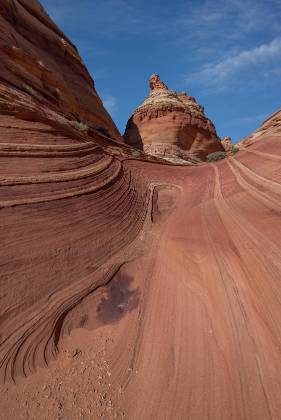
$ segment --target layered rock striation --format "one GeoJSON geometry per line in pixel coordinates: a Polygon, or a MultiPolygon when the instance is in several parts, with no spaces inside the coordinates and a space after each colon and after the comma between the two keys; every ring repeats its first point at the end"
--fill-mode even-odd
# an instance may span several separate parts
{"type": "MultiPolygon", "coordinates": [[[[0,6],[1,25],[0,98],[0,393],[1,419],[120,419],[225,419],[276,420],[280,418],[281,316],[281,241],[280,222],[281,180],[280,175],[281,153],[280,112],[271,117],[250,145],[233,156],[214,163],[192,166],[172,165],[149,161],[147,156],[121,143],[116,129],[93,88],[87,72],[70,43],[64,51],[60,38],[66,39],[35,0],[2,0],[0,6]],[[34,63],[34,55],[51,70],[52,80],[60,80],[61,102],[50,96],[50,82],[44,86],[34,63]],[[21,48],[21,54],[11,55],[13,43],[21,48]]],[[[175,122],[185,116],[206,128],[206,119],[194,101],[169,91],[159,78],[152,79],[152,95],[156,88],[160,100],[162,91],[167,108],[162,117],[176,134],[175,122]],[[194,112],[182,110],[184,100],[194,112]]],[[[158,115],[158,128],[163,134],[158,115]]]]}
{"type": "Polygon", "coordinates": [[[207,155],[213,152],[224,150],[218,137],[213,123],[206,117],[203,107],[197,104],[195,98],[188,96],[185,92],[179,93],[168,89],[165,83],[163,83],[158,75],[152,75],[150,79],[150,93],[149,97],[145,99],[144,103],[137,108],[134,113],[128,121],[124,135],[125,142],[150,154],[162,157],[173,161],[206,160],[207,155]]]}
{"type": "Polygon", "coordinates": [[[96,92],[92,78],[83,64],[76,48],[51,20],[42,7],[34,0],[1,1],[0,10],[0,25],[1,29],[0,50],[1,59],[0,64],[0,75],[1,79],[0,94],[0,111],[10,115],[20,115],[33,121],[38,118],[38,114],[52,121],[63,117],[79,128],[83,127],[98,130],[102,129],[104,133],[118,141],[123,141],[110,116],[103,106],[102,102],[96,92]]]}

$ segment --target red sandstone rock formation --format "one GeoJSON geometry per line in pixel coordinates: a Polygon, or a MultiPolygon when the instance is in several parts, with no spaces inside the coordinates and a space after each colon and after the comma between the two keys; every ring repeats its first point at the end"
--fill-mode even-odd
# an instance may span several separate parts
{"type": "Polygon", "coordinates": [[[188,96],[185,92],[177,94],[176,92],[169,90],[167,86],[161,81],[158,75],[152,75],[150,79],[150,96],[145,100],[143,104],[136,109],[133,115],[129,120],[124,134],[125,142],[137,148],[143,149],[146,153],[166,158],[175,161],[197,159],[205,160],[208,154],[217,151],[224,150],[217,135],[213,123],[205,116],[203,107],[199,106],[196,102],[195,98],[188,96]]]}
{"type": "Polygon", "coordinates": [[[168,89],[167,85],[162,81],[160,79],[159,75],[155,74],[153,74],[150,78],[149,85],[150,83],[150,95],[154,93],[156,92],[154,91],[167,91],[168,89]]]}
{"type": "MultiPolygon", "coordinates": [[[[0,67],[1,112],[0,119],[0,293],[0,376],[2,384],[0,390],[0,419],[54,419],[58,418],[91,420],[95,418],[217,420],[222,419],[273,420],[280,419],[281,315],[280,260],[281,137],[276,114],[258,140],[234,156],[215,163],[189,167],[155,163],[142,159],[128,159],[130,152],[124,145],[112,141],[98,131],[77,129],[70,124],[70,98],[57,107],[42,88],[40,99],[18,88],[22,67],[16,58],[9,60],[9,73],[2,45],[0,67]]],[[[36,2],[12,1],[1,1],[1,33],[20,41],[25,55],[32,49],[31,40],[39,46],[45,35],[56,37],[57,30],[36,2]]],[[[93,92],[93,106],[88,119],[114,134],[116,129],[93,92]]],[[[82,89],[77,98],[77,116],[85,113],[82,89]]],[[[61,56],[53,70],[53,77],[59,78],[64,61],[61,56]]],[[[51,46],[53,57],[60,57],[60,43],[51,46]]],[[[66,55],[70,69],[83,68],[66,55]]],[[[78,80],[88,86],[88,77],[85,71],[78,80]]]]}
{"type": "Polygon", "coordinates": [[[75,47],[50,19],[41,6],[34,0],[2,0],[0,6],[1,15],[0,20],[1,33],[0,46],[1,59],[0,64],[1,87],[0,94],[0,110],[6,111],[6,98],[10,98],[9,109],[9,115],[20,115],[33,120],[40,110],[43,117],[55,120],[64,118],[75,123],[81,122],[90,128],[98,130],[102,128],[107,135],[121,141],[121,137],[110,116],[104,108],[100,99],[95,91],[94,84],[75,47]]]}

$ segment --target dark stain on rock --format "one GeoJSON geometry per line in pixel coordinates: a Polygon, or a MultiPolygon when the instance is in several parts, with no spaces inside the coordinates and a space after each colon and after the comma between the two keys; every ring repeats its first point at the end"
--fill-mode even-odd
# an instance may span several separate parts
{"type": "Polygon", "coordinates": [[[135,309],[136,309],[139,303],[140,293],[139,289],[134,289],[129,286],[133,280],[132,276],[118,274],[114,280],[106,287],[105,294],[98,306],[97,310],[98,318],[103,324],[107,324],[117,322],[128,312],[130,312],[135,309]]]}

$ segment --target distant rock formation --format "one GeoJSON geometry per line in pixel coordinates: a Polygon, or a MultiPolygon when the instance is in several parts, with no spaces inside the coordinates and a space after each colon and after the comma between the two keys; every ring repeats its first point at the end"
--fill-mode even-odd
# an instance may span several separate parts
{"type": "Polygon", "coordinates": [[[207,155],[213,152],[224,150],[213,124],[204,113],[204,108],[196,103],[195,98],[189,96],[184,92],[180,93],[170,90],[157,74],[153,74],[150,79],[150,93],[149,97],[145,99],[144,103],[137,108],[132,116],[129,120],[124,134],[125,142],[137,148],[144,150],[146,153],[175,161],[180,160],[206,160],[207,155]]]}
{"type": "Polygon", "coordinates": [[[225,151],[228,152],[232,152],[233,148],[233,145],[231,137],[227,136],[223,138],[221,142],[223,146],[225,151]]]}

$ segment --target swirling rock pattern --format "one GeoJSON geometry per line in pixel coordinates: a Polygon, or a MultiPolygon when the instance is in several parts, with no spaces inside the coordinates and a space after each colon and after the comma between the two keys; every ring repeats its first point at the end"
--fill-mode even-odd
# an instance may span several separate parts
{"type": "Polygon", "coordinates": [[[206,160],[207,155],[213,152],[224,150],[218,137],[213,123],[205,116],[203,107],[197,104],[195,98],[189,96],[184,92],[178,94],[174,91],[169,90],[165,83],[161,81],[159,75],[152,75],[150,79],[150,96],[135,111],[127,124],[124,136],[125,142],[146,152],[146,153],[166,159],[174,162],[206,160]]]}
{"type": "MultiPolygon", "coordinates": [[[[9,72],[1,59],[0,68],[0,214],[1,218],[0,301],[0,419],[91,419],[101,417],[127,419],[232,419],[263,420],[280,418],[281,320],[281,251],[280,247],[281,143],[275,114],[258,139],[232,157],[213,163],[186,167],[153,162],[122,144],[117,130],[94,94],[90,115],[76,104],[84,101],[83,94],[75,105],[70,98],[57,107],[46,97],[44,88],[39,97],[17,87],[21,79],[22,66],[14,58],[9,61],[9,72]],[[77,119],[69,113],[71,106],[76,107],[77,119]]],[[[31,51],[29,25],[33,28],[32,39],[43,40],[41,34],[62,36],[36,1],[1,1],[1,29],[11,39],[20,39],[25,54],[31,51]]],[[[73,64],[67,52],[66,58],[72,71],[81,70],[81,83],[88,78],[73,48],[73,64]]],[[[57,59],[60,50],[59,43],[51,51],[57,59]]]]}

